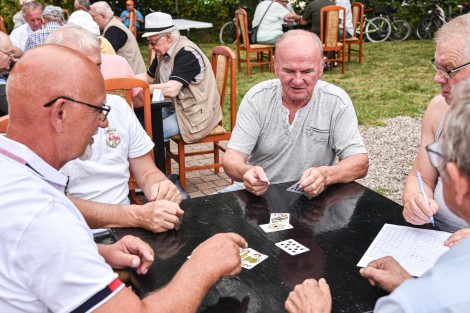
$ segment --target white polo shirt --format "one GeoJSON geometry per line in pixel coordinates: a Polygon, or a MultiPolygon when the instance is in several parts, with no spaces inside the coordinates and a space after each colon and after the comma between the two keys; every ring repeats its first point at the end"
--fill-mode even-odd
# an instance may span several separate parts
{"type": "Polygon", "coordinates": [[[26,43],[29,37],[33,32],[28,23],[26,23],[16,28],[11,32],[9,36],[11,41],[12,41],[13,45],[19,48],[23,51],[25,50],[26,43]]]}
{"type": "Polygon", "coordinates": [[[128,158],[136,158],[144,155],[153,149],[154,144],[150,139],[127,102],[117,95],[107,95],[106,102],[111,108],[108,118],[109,125],[105,129],[99,128],[97,134],[93,135],[94,141],[92,146],[93,154],[91,160],[83,161],[77,159],[67,163],[60,171],[64,175],[69,177],[68,191],[73,197],[105,203],[116,204],[129,204],[128,194],[129,166],[128,158]]]}
{"type": "Polygon", "coordinates": [[[64,191],[67,179],[43,160],[27,147],[0,135],[0,172],[2,176],[0,180],[0,231],[2,235],[0,241],[0,302],[0,312],[84,312],[100,306],[122,289],[124,285],[100,255],[91,233],[79,211],[65,195],[64,191]]]}

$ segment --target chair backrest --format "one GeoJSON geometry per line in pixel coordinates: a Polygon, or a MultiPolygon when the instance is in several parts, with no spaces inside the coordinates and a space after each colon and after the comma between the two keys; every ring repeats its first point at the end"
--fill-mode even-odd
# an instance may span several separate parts
{"type": "Polygon", "coordinates": [[[3,17],[1,15],[0,17],[0,31],[5,32],[3,33],[7,34],[7,32],[3,17]]]}
{"type": "Polygon", "coordinates": [[[69,18],[70,13],[69,12],[67,9],[62,8],[63,13],[64,17],[64,19],[66,22],[69,18]]]}
{"type": "MultiPolygon", "coordinates": [[[[220,103],[223,113],[226,93],[228,78],[230,75],[230,115],[231,131],[235,127],[236,119],[236,65],[235,67],[236,59],[235,53],[229,48],[225,46],[217,46],[212,49],[212,68],[214,73],[215,73],[217,88],[220,95],[220,103]]],[[[220,124],[222,125],[222,120],[220,124]]]]}
{"type": "Polygon", "coordinates": [[[9,115],[5,115],[1,117],[0,118],[0,133],[6,133],[7,127],[8,129],[9,119],[9,115]]]}
{"type": "MultiPolygon", "coordinates": [[[[321,17],[320,21],[321,29],[321,40],[324,45],[324,49],[328,50],[328,48],[334,48],[338,46],[338,42],[340,41],[344,43],[345,39],[346,31],[343,31],[343,38],[340,40],[338,40],[339,30],[340,16],[340,12],[343,12],[343,16],[345,16],[345,8],[340,6],[326,6],[321,9],[321,17]]],[[[343,20],[343,29],[346,30],[345,23],[345,17],[343,20]]]]}
{"type": "Polygon", "coordinates": [[[238,48],[243,47],[244,47],[248,48],[250,44],[249,40],[248,31],[249,28],[248,23],[247,11],[242,8],[238,8],[235,12],[236,20],[236,30],[237,46],[238,48]],[[240,33],[241,30],[241,35],[240,33]]]}
{"type": "Polygon", "coordinates": [[[133,32],[134,37],[137,37],[136,15],[136,11],[135,8],[131,8],[129,11],[129,29],[132,34],[133,32]]]}
{"type": "Polygon", "coordinates": [[[363,4],[358,2],[354,2],[351,6],[352,12],[353,25],[354,33],[355,31],[354,36],[359,38],[362,42],[363,38],[364,26],[364,6],[363,4]],[[357,30],[359,26],[360,32],[358,37],[357,30]]]}
{"type": "Polygon", "coordinates": [[[144,112],[144,117],[145,129],[147,133],[151,139],[153,138],[152,133],[151,107],[150,98],[150,93],[149,84],[142,80],[132,77],[119,77],[115,78],[109,78],[105,80],[106,91],[109,93],[118,95],[125,99],[128,104],[132,109],[132,89],[137,88],[142,88],[143,92],[144,112]]]}

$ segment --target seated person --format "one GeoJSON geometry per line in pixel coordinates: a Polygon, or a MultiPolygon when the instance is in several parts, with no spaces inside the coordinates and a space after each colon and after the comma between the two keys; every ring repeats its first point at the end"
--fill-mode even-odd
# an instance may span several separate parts
{"type": "Polygon", "coordinates": [[[55,6],[46,6],[42,13],[44,24],[42,28],[34,32],[29,36],[24,49],[25,52],[30,49],[43,44],[45,40],[53,31],[61,26],[65,23],[64,15],[61,7],[55,6]]]}
{"type": "MultiPolygon", "coordinates": [[[[126,1],[126,10],[122,11],[120,17],[121,21],[125,26],[129,28],[130,18],[130,10],[135,7],[134,6],[134,1],[130,0],[126,1]]],[[[144,22],[144,18],[142,14],[139,10],[135,9],[136,13],[136,25],[137,31],[141,31],[141,26],[144,22]]]]}
{"type": "MultiPolygon", "coordinates": [[[[346,38],[350,38],[354,36],[355,31],[352,22],[351,2],[348,0],[335,0],[335,4],[338,6],[343,6],[346,10],[346,38]]],[[[338,37],[341,38],[343,37],[343,18],[344,20],[343,12],[340,12],[340,17],[339,28],[340,28],[338,37]]]]}
{"type": "Polygon", "coordinates": [[[441,85],[441,94],[433,98],[429,104],[422,121],[421,130],[421,143],[412,168],[405,182],[403,193],[403,214],[407,222],[417,225],[430,223],[430,216],[434,216],[435,223],[437,228],[449,232],[457,232],[455,237],[450,238],[447,244],[452,245],[462,234],[470,232],[468,223],[460,217],[451,212],[444,201],[444,197],[442,189],[442,179],[439,172],[432,165],[427,157],[425,146],[439,141],[446,116],[453,98],[451,92],[454,86],[459,82],[470,78],[470,67],[466,66],[470,60],[470,53],[467,49],[470,36],[470,14],[465,14],[453,19],[438,30],[435,35],[436,47],[433,64],[436,71],[433,81],[441,85]],[[428,207],[418,185],[417,172],[423,177],[424,188],[429,203],[428,207]]]}
{"type": "Polygon", "coordinates": [[[289,11],[286,7],[288,0],[267,0],[261,2],[257,5],[252,23],[252,27],[256,27],[259,26],[257,34],[257,43],[264,44],[275,44],[277,40],[283,33],[282,24],[286,21],[293,21],[298,16],[293,12],[289,11]]]}
{"type": "Polygon", "coordinates": [[[2,74],[8,74],[12,65],[16,61],[15,59],[13,50],[14,48],[8,36],[4,33],[0,31],[0,116],[8,115],[8,102],[6,94],[6,77],[2,74]]]}
{"type": "Polygon", "coordinates": [[[348,96],[342,89],[320,80],[323,73],[323,58],[322,45],[318,37],[312,33],[302,30],[292,30],[282,35],[276,44],[275,69],[278,79],[263,82],[250,89],[246,94],[240,105],[237,116],[237,122],[223,158],[224,169],[228,176],[237,182],[242,182],[247,190],[256,195],[264,195],[270,183],[276,183],[300,180],[300,187],[310,196],[317,196],[330,184],[352,181],[365,176],[368,170],[368,155],[357,126],[357,119],[352,102],[348,96]],[[339,158],[339,162],[335,165],[335,158],[339,158]]]}
{"type": "Polygon", "coordinates": [[[26,22],[23,15],[22,9],[26,3],[32,2],[35,0],[20,0],[20,5],[21,9],[17,12],[14,15],[12,19],[13,20],[14,28],[16,28],[26,23],[26,22]]]}
{"type": "Polygon", "coordinates": [[[23,5],[22,12],[26,23],[14,29],[10,34],[10,38],[14,46],[24,51],[27,41],[29,37],[33,32],[38,30],[42,28],[43,22],[42,13],[43,9],[43,5],[38,2],[30,2],[23,5]]]}
{"type": "Polygon", "coordinates": [[[205,54],[199,47],[184,36],[181,36],[174,24],[170,15],[162,12],[155,12],[146,16],[145,23],[146,32],[142,36],[147,39],[150,48],[154,50],[156,56],[147,73],[142,73],[134,76],[150,83],[151,93],[156,89],[162,90],[163,96],[173,98],[173,107],[163,109],[163,128],[165,142],[175,135],[180,134],[185,142],[191,143],[207,136],[222,118],[220,103],[220,97],[217,90],[215,77],[210,63],[205,54]]]}
{"type": "MultiPolygon", "coordinates": [[[[104,227],[142,227],[155,232],[161,232],[174,228],[183,212],[178,205],[181,201],[181,194],[177,188],[155,165],[149,153],[154,145],[143,129],[127,102],[117,95],[107,95],[105,103],[113,109],[113,114],[109,115],[107,127],[100,128],[94,136],[94,145],[88,148],[84,158],[71,161],[60,169],[61,173],[69,177],[68,194],[84,216],[89,226],[93,228],[104,227]],[[129,168],[132,169],[137,182],[143,191],[149,202],[142,206],[129,204],[128,193],[129,168]]],[[[97,65],[101,63],[101,56],[97,37],[83,30],[83,36],[77,36],[75,32],[77,25],[61,27],[49,36],[45,43],[66,46],[82,53],[94,61],[97,65]]]]}
{"type": "Polygon", "coordinates": [[[235,233],[218,234],[199,245],[169,283],[142,300],[121,282],[111,268],[134,268],[139,275],[146,274],[154,259],[154,250],[141,240],[129,235],[112,245],[95,245],[91,233],[79,211],[65,195],[67,178],[58,172],[59,167],[80,156],[93,141],[92,137],[98,127],[107,127],[106,115],[109,111],[104,102],[106,97],[103,79],[96,64],[76,51],[55,45],[44,45],[31,50],[20,59],[12,71],[8,87],[8,96],[10,103],[10,125],[6,136],[0,136],[0,199],[0,233],[5,234],[0,240],[2,250],[0,272],[2,279],[0,286],[0,312],[145,312],[195,312],[209,289],[222,277],[235,275],[241,271],[240,247],[247,248],[247,242],[235,233]],[[213,262],[214,255],[224,255],[221,259],[213,262]],[[37,78],[42,77],[47,73],[47,80],[37,78]]]}
{"type": "Polygon", "coordinates": [[[313,0],[308,4],[299,20],[299,25],[310,25],[311,27],[310,31],[314,33],[320,37],[321,23],[320,25],[321,13],[321,8],[328,6],[336,4],[329,0],[313,0]]]}
{"type": "MultiPolygon", "coordinates": [[[[392,293],[378,300],[373,312],[467,312],[470,305],[469,288],[470,273],[467,266],[470,261],[470,238],[467,238],[449,250],[437,260],[433,268],[429,270],[419,278],[415,279],[393,258],[389,256],[373,261],[360,270],[361,275],[368,279],[371,284],[382,288],[392,293]]],[[[454,108],[450,112],[441,141],[431,144],[427,153],[432,164],[442,175],[443,192],[445,201],[451,210],[457,215],[470,223],[470,165],[468,154],[470,147],[470,100],[468,96],[470,92],[470,82],[466,81],[464,86],[459,86],[454,89],[457,97],[462,97],[465,101],[453,104],[454,108]]],[[[322,277],[318,282],[312,278],[295,287],[294,291],[290,293],[285,305],[288,312],[330,312],[332,306],[331,293],[326,281],[322,277]]]]}

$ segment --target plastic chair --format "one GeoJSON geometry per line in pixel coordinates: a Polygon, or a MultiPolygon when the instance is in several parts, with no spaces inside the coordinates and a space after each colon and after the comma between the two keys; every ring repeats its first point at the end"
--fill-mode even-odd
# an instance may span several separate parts
{"type": "Polygon", "coordinates": [[[235,11],[236,21],[236,31],[237,45],[238,67],[238,71],[241,72],[241,63],[243,62],[247,63],[247,75],[249,76],[251,71],[251,67],[256,66],[261,66],[261,72],[265,71],[264,70],[264,65],[270,65],[270,71],[273,72],[274,68],[273,57],[274,45],[260,44],[250,44],[249,40],[248,29],[248,22],[247,13],[243,8],[239,8],[235,11]],[[256,52],[256,59],[251,59],[250,55],[256,52]],[[241,58],[241,51],[245,51],[245,58],[241,58]],[[264,53],[267,53],[267,61],[264,53]]]}
{"type": "MultiPolygon", "coordinates": [[[[326,6],[321,9],[320,25],[321,25],[320,37],[323,44],[323,50],[327,59],[326,62],[330,62],[330,70],[332,70],[334,62],[341,62],[343,75],[345,71],[345,47],[346,31],[343,32],[343,36],[338,41],[339,31],[340,12],[343,12],[343,16],[345,16],[346,12],[345,8],[340,6],[326,6]]],[[[344,17],[343,22],[343,30],[346,30],[346,20],[344,17]]]]}
{"type": "MultiPolygon", "coordinates": [[[[123,97],[132,109],[132,88],[142,88],[144,104],[143,108],[145,129],[149,137],[152,139],[152,125],[151,114],[150,91],[148,82],[132,77],[120,77],[116,78],[105,79],[106,92],[123,97]]],[[[135,190],[140,188],[137,183],[130,169],[130,176],[128,184],[129,188],[129,195],[132,203],[137,204],[142,204],[140,200],[137,198],[135,190]]],[[[153,160],[153,149],[150,152],[153,160]]]]}
{"type": "Polygon", "coordinates": [[[229,100],[230,126],[228,130],[223,125],[222,121],[214,128],[208,136],[196,142],[190,144],[183,141],[182,137],[179,134],[170,138],[178,144],[178,150],[177,154],[172,152],[170,148],[170,141],[166,142],[166,166],[167,174],[171,174],[171,159],[175,160],[179,165],[180,182],[183,188],[186,189],[186,172],[208,169],[214,169],[215,173],[219,173],[219,168],[223,166],[219,154],[220,150],[225,152],[225,147],[222,147],[219,142],[230,139],[236,120],[236,78],[235,55],[231,49],[225,46],[217,46],[212,49],[212,66],[216,79],[218,91],[220,95],[220,103],[223,112],[228,80],[230,76],[230,96],[229,100]],[[186,156],[204,155],[205,154],[213,154],[214,159],[214,163],[196,166],[186,166],[186,156]],[[213,148],[209,150],[189,152],[184,151],[186,146],[191,145],[201,144],[204,143],[213,143],[213,148]]]}
{"type": "Polygon", "coordinates": [[[364,23],[364,5],[358,2],[354,2],[351,6],[352,12],[353,28],[355,32],[354,37],[350,38],[346,38],[346,43],[348,46],[347,53],[346,53],[349,62],[352,57],[359,57],[359,63],[362,64],[363,50],[364,23]],[[358,47],[353,49],[351,45],[358,45],[358,47]],[[359,34],[356,32],[359,28],[359,34]]]}
{"type": "Polygon", "coordinates": [[[6,26],[4,20],[2,16],[0,16],[0,31],[5,32],[3,33],[7,34],[6,26]]]}
{"type": "Polygon", "coordinates": [[[6,133],[7,127],[8,129],[9,119],[9,115],[5,115],[1,117],[0,118],[0,133],[6,133]]]}

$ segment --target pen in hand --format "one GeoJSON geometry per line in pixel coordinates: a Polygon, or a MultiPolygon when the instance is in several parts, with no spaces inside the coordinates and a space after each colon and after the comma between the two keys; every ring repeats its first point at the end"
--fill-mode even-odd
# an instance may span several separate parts
{"type": "MultiPolygon", "coordinates": [[[[425,192],[423,183],[421,175],[418,171],[417,174],[417,175],[419,187],[422,194],[425,200],[427,206],[430,208],[430,206],[425,192]]],[[[434,218],[431,214],[430,219],[431,222],[434,228],[435,225],[434,218]]]]}

